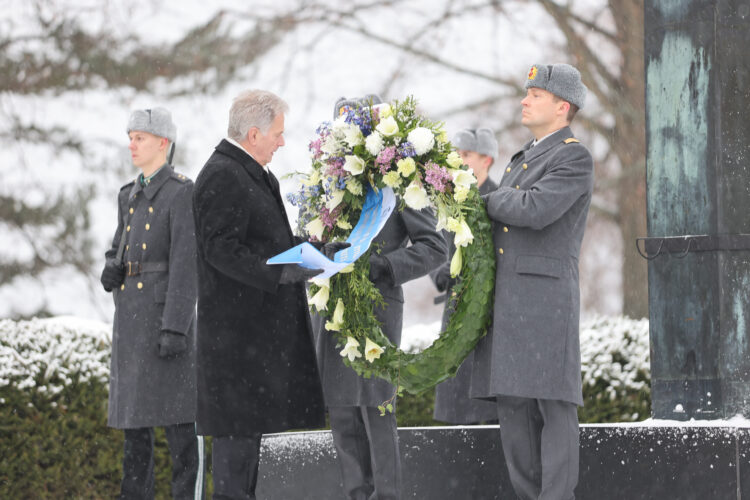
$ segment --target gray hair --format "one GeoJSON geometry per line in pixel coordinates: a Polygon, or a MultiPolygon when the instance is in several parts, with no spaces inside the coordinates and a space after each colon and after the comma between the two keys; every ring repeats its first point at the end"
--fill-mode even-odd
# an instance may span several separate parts
{"type": "Polygon", "coordinates": [[[267,133],[273,120],[280,114],[288,112],[288,104],[282,99],[273,93],[262,90],[249,90],[241,93],[233,100],[229,115],[229,123],[227,131],[228,137],[238,142],[243,141],[251,127],[257,127],[263,134],[267,133]]]}

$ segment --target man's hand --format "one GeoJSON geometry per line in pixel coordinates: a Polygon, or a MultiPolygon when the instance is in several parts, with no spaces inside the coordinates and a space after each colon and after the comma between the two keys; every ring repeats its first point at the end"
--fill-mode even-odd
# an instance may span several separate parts
{"type": "Polygon", "coordinates": [[[441,266],[436,272],[434,276],[434,282],[436,287],[439,292],[443,292],[447,290],[450,282],[450,273],[447,267],[441,266]]]}
{"type": "Polygon", "coordinates": [[[283,266],[281,275],[279,281],[280,284],[289,284],[293,283],[304,282],[324,271],[321,269],[311,269],[300,266],[296,264],[284,264],[283,266]]]}
{"type": "Polygon", "coordinates": [[[118,287],[124,282],[125,274],[125,269],[122,264],[118,264],[113,260],[108,260],[103,270],[100,280],[106,292],[109,292],[118,287]]]}
{"type": "Polygon", "coordinates": [[[167,330],[162,330],[160,334],[157,347],[158,347],[158,354],[160,358],[170,358],[178,356],[187,350],[186,336],[180,333],[167,330]]]}
{"type": "Polygon", "coordinates": [[[339,251],[350,247],[352,245],[348,242],[330,242],[325,244],[319,249],[329,260],[333,260],[335,254],[339,251]]]}
{"type": "Polygon", "coordinates": [[[370,269],[369,276],[371,281],[374,282],[378,280],[386,279],[390,284],[393,280],[392,273],[388,262],[386,258],[373,252],[370,256],[370,269]]]}

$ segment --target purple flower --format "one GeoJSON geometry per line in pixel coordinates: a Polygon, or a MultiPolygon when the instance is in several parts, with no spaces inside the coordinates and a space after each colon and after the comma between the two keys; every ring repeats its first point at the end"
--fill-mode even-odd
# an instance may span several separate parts
{"type": "Polygon", "coordinates": [[[444,192],[447,184],[452,180],[452,176],[444,167],[440,167],[430,160],[425,166],[425,173],[426,171],[425,179],[434,189],[440,192],[444,192]]]}
{"type": "Polygon", "coordinates": [[[383,149],[378,155],[376,159],[376,164],[380,166],[380,173],[384,174],[390,169],[392,160],[393,160],[396,154],[396,147],[392,146],[383,149]]]}
{"type": "Polygon", "coordinates": [[[406,141],[398,145],[398,154],[403,158],[408,157],[412,157],[416,156],[416,152],[414,146],[410,142],[406,141]]]}

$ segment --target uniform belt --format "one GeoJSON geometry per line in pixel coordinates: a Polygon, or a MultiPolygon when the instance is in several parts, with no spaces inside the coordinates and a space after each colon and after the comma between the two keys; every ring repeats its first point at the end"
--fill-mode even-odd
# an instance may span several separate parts
{"type": "Polygon", "coordinates": [[[168,262],[135,262],[129,261],[125,263],[125,269],[128,276],[136,276],[143,273],[158,272],[164,272],[168,271],[168,262]]]}

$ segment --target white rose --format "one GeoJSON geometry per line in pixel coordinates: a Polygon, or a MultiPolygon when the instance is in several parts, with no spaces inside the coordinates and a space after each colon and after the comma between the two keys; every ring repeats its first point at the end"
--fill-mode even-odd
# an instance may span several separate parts
{"type": "Polygon", "coordinates": [[[389,117],[382,119],[378,125],[376,126],[376,130],[384,136],[389,137],[394,135],[399,132],[399,128],[398,124],[395,119],[391,115],[389,117]]]}
{"type": "Polygon", "coordinates": [[[382,137],[380,133],[375,131],[365,139],[365,145],[368,152],[373,156],[377,156],[383,148],[384,145],[382,137]]]}
{"type": "Polygon", "coordinates": [[[422,155],[430,151],[434,145],[435,139],[431,130],[423,127],[418,127],[408,133],[407,139],[414,147],[417,155],[422,155]]]}
{"type": "Polygon", "coordinates": [[[330,199],[326,203],[326,207],[329,211],[333,211],[343,200],[345,191],[341,190],[336,190],[338,191],[333,192],[330,199]]]}
{"type": "Polygon", "coordinates": [[[429,205],[429,199],[427,194],[423,188],[414,180],[406,189],[403,196],[405,203],[411,208],[415,210],[421,210],[429,205]]]}
{"type": "Polygon", "coordinates": [[[374,360],[379,358],[384,351],[384,349],[378,345],[368,338],[367,337],[365,348],[365,357],[369,363],[374,361],[374,360]]]}
{"type": "Polygon", "coordinates": [[[317,240],[321,240],[322,236],[325,226],[320,218],[317,217],[312,220],[306,224],[305,228],[308,234],[312,237],[316,238],[317,240]]]}
{"type": "Polygon", "coordinates": [[[342,168],[354,175],[360,174],[364,171],[365,163],[362,159],[355,155],[345,155],[345,162],[342,168]]]}
{"type": "Polygon", "coordinates": [[[447,156],[446,161],[450,167],[456,169],[463,165],[463,161],[460,156],[456,151],[453,151],[447,156]]]}
{"type": "Polygon", "coordinates": [[[471,170],[452,169],[448,171],[452,174],[452,176],[454,185],[464,187],[468,189],[473,184],[477,182],[477,181],[471,170]]]}
{"type": "Polygon", "coordinates": [[[344,131],[344,139],[350,148],[353,148],[358,145],[362,144],[364,139],[360,129],[355,125],[350,124],[344,131]]]}

